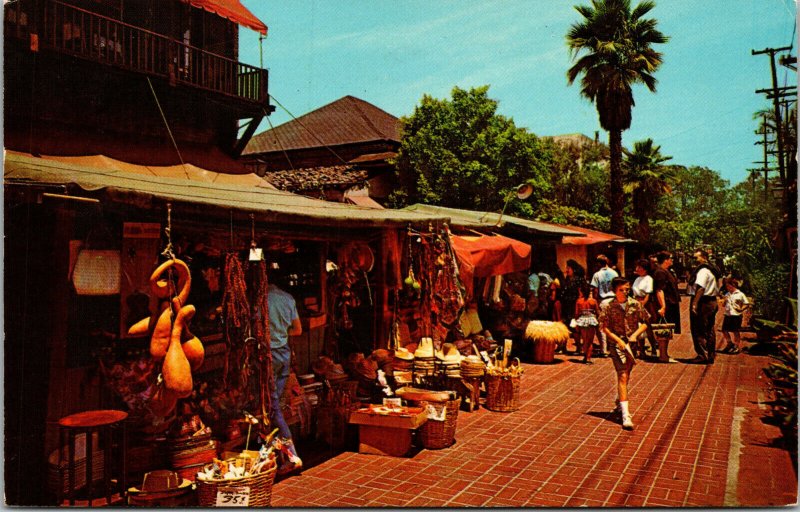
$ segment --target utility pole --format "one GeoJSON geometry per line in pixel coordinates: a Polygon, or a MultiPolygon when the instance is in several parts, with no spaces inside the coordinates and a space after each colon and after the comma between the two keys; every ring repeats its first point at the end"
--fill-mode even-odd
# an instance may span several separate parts
{"type": "MultiPolygon", "coordinates": [[[[775,116],[778,166],[781,185],[786,188],[786,176],[784,164],[782,127],[782,123],[780,107],[780,95],[781,91],[778,86],[775,58],[776,53],[787,51],[791,51],[791,46],[777,48],[766,48],[762,50],[751,50],[751,55],[769,54],[770,58],[772,85],[772,89],[767,95],[772,97],[775,116]]],[[[762,91],[756,91],[757,93],[762,91]]]]}

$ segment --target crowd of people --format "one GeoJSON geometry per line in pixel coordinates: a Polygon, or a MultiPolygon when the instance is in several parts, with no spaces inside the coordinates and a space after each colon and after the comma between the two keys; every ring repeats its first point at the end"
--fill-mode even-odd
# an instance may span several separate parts
{"type": "MultiPolygon", "coordinates": [[[[526,326],[530,320],[545,320],[565,323],[572,334],[571,342],[557,347],[557,351],[581,356],[583,364],[593,364],[592,357],[611,358],[617,375],[618,393],[616,412],[620,414],[624,428],[633,429],[632,416],[628,407],[628,387],[632,370],[637,360],[650,356],[661,361],[675,362],[668,354],[668,342],[663,335],[664,328],[675,334],[681,334],[681,296],[678,285],[679,280],[674,268],[675,256],[671,251],[661,251],[635,262],[632,280],[623,278],[604,254],[596,256],[594,272],[590,274],[574,259],[567,260],[563,272],[556,266],[547,272],[532,272],[527,277],[506,276],[504,281],[487,282],[485,288],[486,299],[494,293],[494,300],[487,300],[485,313],[496,339],[510,338],[521,341],[526,326]]],[[[699,249],[693,253],[695,267],[683,275],[686,280],[686,292],[690,297],[690,327],[696,357],[684,362],[692,364],[713,364],[717,352],[716,319],[721,302],[724,313],[722,336],[727,345],[719,352],[735,355],[741,351],[740,331],[744,311],[749,307],[747,297],[739,288],[742,280],[732,275],[725,276],[709,259],[709,255],[705,250],[699,249]]]]}
{"type": "MultiPolygon", "coordinates": [[[[590,277],[578,262],[572,259],[567,261],[563,275],[555,277],[542,273],[532,273],[528,279],[530,296],[541,300],[537,310],[541,313],[534,318],[566,323],[573,334],[574,348],[559,347],[560,351],[583,356],[582,363],[592,364],[592,357],[611,357],[616,374],[618,393],[615,410],[621,417],[623,429],[633,429],[632,415],[628,406],[628,387],[634,363],[649,354],[663,361],[672,361],[666,353],[668,345],[660,341],[652,328],[667,325],[676,335],[681,333],[680,295],[677,276],[673,269],[674,255],[668,251],[662,251],[635,262],[634,278],[630,281],[620,276],[607,257],[601,253],[595,260],[596,270],[590,277]]],[[[741,351],[740,331],[744,311],[749,307],[747,296],[739,289],[742,281],[733,275],[723,276],[721,271],[709,261],[709,254],[700,248],[693,253],[696,265],[687,276],[687,293],[690,297],[690,326],[696,357],[685,362],[692,364],[713,364],[717,348],[715,325],[721,298],[725,315],[722,325],[722,335],[727,345],[719,352],[735,355],[741,351]]]]}

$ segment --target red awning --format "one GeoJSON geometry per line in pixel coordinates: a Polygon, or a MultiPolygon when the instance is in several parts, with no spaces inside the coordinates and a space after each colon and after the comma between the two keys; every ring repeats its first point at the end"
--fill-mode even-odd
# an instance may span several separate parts
{"type": "Polygon", "coordinates": [[[195,7],[200,8],[213,13],[266,35],[267,31],[267,26],[252,14],[246,7],[241,4],[239,0],[181,0],[195,7]]]}
{"type": "Polygon", "coordinates": [[[521,271],[527,272],[530,268],[531,246],[516,240],[499,235],[487,236],[467,236],[451,235],[452,245],[458,260],[460,277],[467,291],[468,297],[472,295],[473,278],[477,277],[481,278],[521,271]]]}

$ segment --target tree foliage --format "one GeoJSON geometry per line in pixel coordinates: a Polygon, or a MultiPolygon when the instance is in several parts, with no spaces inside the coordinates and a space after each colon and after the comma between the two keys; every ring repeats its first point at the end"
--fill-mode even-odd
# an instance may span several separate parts
{"type": "MultiPolygon", "coordinates": [[[[497,114],[498,102],[488,97],[488,86],[465,90],[455,87],[452,91],[452,99],[438,99],[425,95],[411,116],[402,118],[403,136],[395,163],[399,174],[400,190],[392,196],[396,206],[419,203],[487,211],[500,211],[507,196],[523,183],[532,184],[535,192],[529,202],[535,205],[551,191],[548,170],[553,157],[552,150],[524,128],[517,128],[513,120],[497,114]]],[[[507,211],[532,215],[533,206],[525,205],[514,198],[507,211]]]]}
{"type": "Polygon", "coordinates": [[[647,244],[651,243],[650,218],[658,201],[663,195],[670,194],[675,180],[674,167],[662,165],[673,157],[661,155],[660,146],[654,144],[653,139],[649,138],[642,141],[635,142],[633,151],[625,150],[624,175],[624,192],[631,194],[633,213],[638,221],[635,236],[640,242],[647,244]]]}
{"type": "Polygon", "coordinates": [[[638,83],[644,84],[651,92],[655,92],[657,81],[653,74],[662,64],[662,54],[654,49],[653,45],[667,42],[669,38],[656,29],[657,20],[645,17],[655,6],[654,2],[645,0],[632,9],[630,0],[592,0],[590,5],[574,6],[583,19],[571,26],[566,37],[575,64],[566,72],[569,85],[581,76],[581,95],[595,103],[601,126],[609,132],[610,158],[609,191],[611,214],[611,232],[622,235],[624,230],[624,200],[621,164],[622,156],[622,132],[630,127],[634,102],[632,86],[638,83]]]}

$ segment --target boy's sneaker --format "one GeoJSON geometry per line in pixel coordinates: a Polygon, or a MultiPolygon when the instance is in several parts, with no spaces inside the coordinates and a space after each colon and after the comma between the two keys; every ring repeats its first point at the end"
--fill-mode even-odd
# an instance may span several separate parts
{"type": "Polygon", "coordinates": [[[628,430],[633,430],[634,428],[634,424],[633,424],[631,415],[624,415],[622,419],[622,425],[623,429],[628,430]]]}

